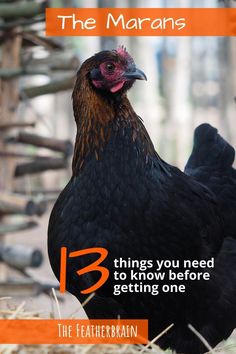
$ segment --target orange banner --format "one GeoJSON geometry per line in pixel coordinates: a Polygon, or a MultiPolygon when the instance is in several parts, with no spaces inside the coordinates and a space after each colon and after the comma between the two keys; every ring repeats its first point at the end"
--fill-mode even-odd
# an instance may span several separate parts
{"type": "Polygon", "coordinates": [[[148,320],[46,320],[40,319],[38,320],[0,320],[0,343],[3,344],[147,344],[148,330],[148,320]]]}
{"type": "Polygon", "coordinates": [[[46,35],[51,36],[236,36],[236,8],[46,8],[46,35]]]}

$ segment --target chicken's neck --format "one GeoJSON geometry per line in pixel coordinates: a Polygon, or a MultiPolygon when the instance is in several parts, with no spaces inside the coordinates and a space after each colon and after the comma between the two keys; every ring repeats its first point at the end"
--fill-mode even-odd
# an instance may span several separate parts
{"type": "Polygon", "coordinates": [[[76,96],[73,93],[73,104],[75,119],[77,126],[77,132],[72,167],[73,171],[73,175],[77,175],[83,167],[87,160],[88,156],[95,156],[96,160],[102,159],[103,150],[112,138],[112,135],[121,130],[125,133],[129,130],[130,139],[132,144],[135,144],[137,140],[142,141],[142,152],[146,160],[148,160],[148,156],[155,153],[155,150],[147,132],[140,119],[134,111],[126,95],[112,100],[99,95],[91,89],[89,90],[78,90],[76,96]]]}

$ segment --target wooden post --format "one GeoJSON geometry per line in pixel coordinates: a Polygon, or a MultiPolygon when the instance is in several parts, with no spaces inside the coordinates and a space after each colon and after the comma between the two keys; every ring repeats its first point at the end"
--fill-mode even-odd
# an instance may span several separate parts
{"type": "MultiPolygon", "coordinates": [[[[0,124],[8,124],[14,121],[17,107],[19,102],[19,98],[18,79],[14,79],[8,80],[0,79],[0,124]]],[[[6,40],[2,46],[1,68],[16,68],[20,67],[20,58],[21,44],[22,40],[20,36],[10,36],[6,40]]],[[[10,159],[6,160],[0,160],[0,191],[12,190],[12,184],[14,175],[15,163],[14,159],[10,159]]],[[[0,265],[0,281],[4,281],[6,278],[6,267],[2,262],[0,265]]],[[[0,149],[7,151],[8,147],[5,146],[3,142],[4,133],[1,131],[0,140],[0,149]]],[[[0,236],[0,246],[3,246],[4,242],[4,236],[0,236]]],[[[17,31],[17,28],[12,31],[17,31]]]]}
{"type": "MultiPolygon", "coordinates": [[[[66,168],[68,159],[73,150],[70,142],[57,139],[50,139],[24,131],[23,128],[34,127],[37,121],[28,121],[27,116],[23,121],[19,121],[18,107],[21,102],[30,105],[29,100],[32,98],[73,88],[75,76],[75,68],[79,67],[78,59],[74,56],[62,55],[57,52],[64,49],[63,42],[44,37],[41,33],[40,27],[31,26],[45,20],[45,7],[48,7],[48,0],[21,1],[17,0],[0,0],[0,16],[2,20],[0,24],[1,37],[0,42],[1,49],[0,54],[0,253],[3,252],[0,256],[0,285],[7,284],[7,269],[5,265],[15,261],[19,255],[20,267],[27,257],[31,260],[30,253],[26,254],[18,247],[8,247],[8,258],[6,258],[7,250],[4,243],[4,235],[38,226],[35,222],[30,220],[30,216],[40,216],[45,213],[48,202],[55,199],[55,195],[49,195],[44,199],[13,195],[15,176],[26,176],[24,174],[39,173],[52,169],[66,168]],[[27,87],[19,89],[19,78],[26,75],[45,75],[50,79],[48,84],[27,87]],[[18,148],[18,143],[30,144],[38,148],[47,148],[51,150],[50,156],[42,156],[34,153],[31,157],[23,147],[18,148]],[[47,58],[41,59],[34,59],[25,49],[29,47],[36,47],[43,46],[52,54],[47,58]],[[14,137],[17,131],[19,140],[9,142],[9,130],[14,137]],[[21,215],[21,223],[11,216],[21,215]],[[57,75],[53,75],[57,69],[57,75]]],[[[31,261],[26,265],[34,265],[31,261]]]]}
{"type": "Polygon", "coordinates": [[[10,19],[22,17],[29,17],[29,18],[37,15],[43,13],[45,9],[47,6],[47,1],[41,2],[43,3],[34,2],[16,3],[18,2],[10,3],[6,3],[0,4],[0,13],[2,18],[6,19],[10,19]]]}
{"type": "Polygon", "coordinates": [[[31,134],[26,132],[21,132],[15,137],[7,139],[7,142],[12,143],[10,142],[15,143],[30,144],[34,146],[46,148],[55,151],[63,153],[64,156],[71,156],[73,152],[73,147],[72,143],[68,140],[56,139],[58,138],[50,137],[46,137],[35,134],[31,134]]]}
{"type": "MultiPolygon", "coordinates": [[[[8,80],[0,79],[0,104],[1,108],[0,115],[0,124],[8,124],[14,120],[17,107],[19,103],[19,98],[18,79],[14,79],[8,80]]],[[[10,38],[3,44],[2,49],[2,68],[16,68],[20,66],[21,37],[15,36],[17,37],[10,38]]],[[[6,162],[5,160],[3,167],[0,161],[0,167],[1,171],[5,170],[1,175],[0,185],[0,189],[11,189],[14,167],[14,162],[10,161],[6,162]]],[[[0,144],[2,144],[1,149],[8,149],[4,146],[2,141],[0,141],[0,144]]]]}
{"type": "Polygon", "coordinates": [[[23,99],[28,98],[32,98],[43,95],[60,92],[65,90],[72,89],[75,81],[75,75],[71,75],[73,76],[68,76],[59,80],[53,80],[45,85],[28,87],[23,89],[22,91],[21,98],[23,99]]]}

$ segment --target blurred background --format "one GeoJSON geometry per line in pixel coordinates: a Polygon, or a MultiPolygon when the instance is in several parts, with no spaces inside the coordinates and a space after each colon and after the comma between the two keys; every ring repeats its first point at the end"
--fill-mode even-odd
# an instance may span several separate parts
{"type": "MultiPolygon", "coordinates": [[[[172,0],[54,0],[48,1],[38,0],[0,0],[0,301],[0,316],[6,316],[20,305],[28,311],[37,309],[43,316],[58,316],[52,297],[51,287],[58,288],[58,284],[52,273],[48,262],[46,248],[47,226],[51,208],[59,193],[70,178],[74,138],[76,133],[71,104],[71,93],[76,72],[81,63],[88,57],[103,49],[113,49],[120,45],[125,45],[139,68],[145,72],[148,78],[148,82],[137,82],[134,88],[129,95],[136,112],[142,117],[159,154],[167,161],[183,169],[192,148],[193,132],[195,127],[204,122],[208,122],[217,127],[222,135],[236,147],[236,108],[235,104],[236,84],[236,38],[214,37],[81,37],[50,38],[45,36],[44,8],[48,6],[53,7],[234,7],[235,1],[202,0],[172,0]]],[[[61,297],[58,292],[58,299],[63,303],[61,309],[63,317],[83,316],[83,312],[71,295],[61,297]]]]}

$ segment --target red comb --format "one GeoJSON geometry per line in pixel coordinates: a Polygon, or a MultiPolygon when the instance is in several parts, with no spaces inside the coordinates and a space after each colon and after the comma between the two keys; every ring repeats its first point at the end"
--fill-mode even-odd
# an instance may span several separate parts
{"type": "Polygon", "coordinates": [[[119,46],[116,50],[117,53],[121,56],[128,61],[133,61],[132,57],[130,55],[127,51],[125,47],[122,45],[123,46],[119,46]]]}

